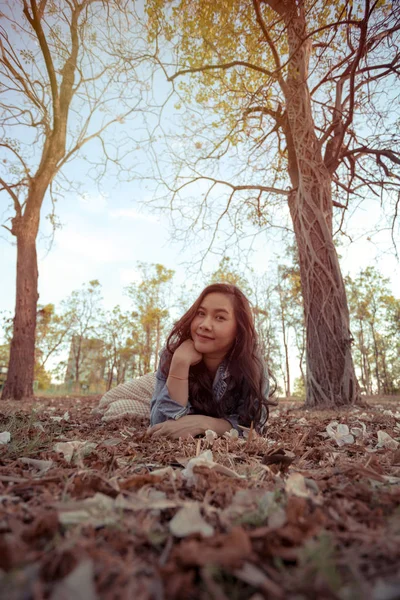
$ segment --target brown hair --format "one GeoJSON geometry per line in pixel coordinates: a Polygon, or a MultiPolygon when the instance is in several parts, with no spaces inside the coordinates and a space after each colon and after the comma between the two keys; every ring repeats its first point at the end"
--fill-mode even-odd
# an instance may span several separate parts
{"type": "Polygon", "coordinates": [[[232,402],[236,405],[239,400],[244,400],[244,407],[239,417],[240,424],[249,427],[252,420],[257,430],[264,424],[268,416],[268,403],[265,397],[266,379],[263,363],[259,349],[258,338],[255,328],[250,302],[239,288],[233,284],[221,283],[215,283],[206,287],[191,307],[175,324],[167,340],[166,347],[161,363],[162,373],[167,377],[174,352],[183,342],[191,337],[190,326],[206,295],[213,293],[221,293],[229,296],[232,300],[237,326],[236,340],[228,353],[229,369],[234,385],[230,386],[220,403],[215,403],[212,396],[212,378],[203,361],[190,367],[189,376],[189,388],[190,402],[196,412],[215,417],[222,417],[227,415],[232,402]],[[265,406],[265,416],[264,423],[260,424],[263,406],[265,406]]]}

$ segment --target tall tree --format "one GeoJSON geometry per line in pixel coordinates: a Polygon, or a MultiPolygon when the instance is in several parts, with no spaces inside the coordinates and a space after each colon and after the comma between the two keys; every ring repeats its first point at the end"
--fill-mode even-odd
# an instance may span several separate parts
{"type": "MultiPolygon", "coordinates": [[[[39,0],[7,0],[2,5],[0,32],[0,118],[2,158],[0,165],[0,194],[11,201],[9,208],[11,224],[5,226],[16,241],[17,252],[16,303],[8,376],[1,397],[18,399],[32,397],[35,334],[38,294],[38,272],[36,242],[44,199],[49,193],[53,206],[59,195],[72,189],[76,171],[68,171],[67,164],[76,157],[83,157],[83,149],[90,145],[90,159],[87,174],[97,179],[103,175],[109,166],[115,169],[124,167],[124,159],[136,145],[124,132],[134,128],[130,119],[140,112],[142,105],[142,92],[150,74],[139,70],[147,52],[134,4],[124,0],[39,0]],[[129,49],[129,60],[120,58],[119,48],[129,49]],[[106,130],[112,130],[112,139],[106,140],[106,130]],[[118,130],[126,137],[118,137],[118,130]]],[[[55,223],[54,211],[49,218],[55,223]]]]}
{"type": "Polygon", "coordinates": [[[174,45],[173,64],[167,68],[170,82],[179,82],[177,110],[188,110],[184,117],[187,128],[180,140],[175,172],[170,178],[171,165],[159,164],[157,168],[169,190],[168,205],[200,230],[215,225],[213,240],[217,239],[224,218],[228,218],[227,237],[231,236],[233,227],[240,231],[245,218],[265,229],[288,207],[298,248],[306,330],[307,374],[307,407],[348,405],[358,398],[359,390],[352,359],[348,308],[343,280],[333,239],[333,206],[343,211],[363,194],[380,195],[385,189],[385,204],[396,203],[399,184],[398,84],[400,61],[398,34],[400,27],[400,4],[360,0],[329,4],[322,0],[241,0],[205,2],[198,0],[148,0],[147,9],[151,16],[152,34],[155,38],[162,33],[174,45]],[[198,202],[188,200],[188,186],[195,182],[198,202]]]}

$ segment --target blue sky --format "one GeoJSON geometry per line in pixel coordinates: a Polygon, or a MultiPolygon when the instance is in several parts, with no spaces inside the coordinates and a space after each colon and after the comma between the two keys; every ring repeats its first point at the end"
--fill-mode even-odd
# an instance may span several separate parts
{"type": "MultiPolygon", "coordinates": [[[[185,283],[190,287],[200,280],[198,275],[188,273],[188,267],[182,263],[198,260],[200,246],[194,238],[190,247],[183,249],[181,243],[171,243],[172,230],[168,214],[152,214],[140,204],[147,198],[140,187],[126,184],[112,195],[88,189],[82,196],[71,194],[58,202],[57,213],[63,227],[56,231],[53,246],[48,251],[50,225],[43,217],[38,243],[40,304],[58,303],[88,280],[97,279],[102,283],[105,308],[111,308],[117,304],[127,307],[129,303],[122,289],[137,278],[136,262],[160,263],[176,271],[176,284],[185,283]]],[[[391,278],[393,292],[400,297],[400,271],[399,266],[391,251],[390,236],[386,232],[369,241],[361,239],[341,249],[343,274],[355,274],[359,268],[374,265],[386,276],[391,278]]],[[[13,310],[15,299],[15,266],[16,248],[10,244],[10,235],[4,230],[0,242],[2,264],[0,310],[13,310]]],[[[252,266],[260,273],[271,271],[284,250],[277,240],[260,236],[255,243],[255,250],[251,260],[252,266]]],[[[366,226],[374,222],[374,207],[367,204],[356,212],[355,224],[350,229],[355,239],[366,226]]],[[[205,270],[211,271],[218,266],[219,256],[210,256],[205,270]]],[[[238,266],[245,269],[243,264],[238,266]]]]}
{"type": "MultiPolygon", "coordinates": [[[[42,211],[42,220],[38,243],[40,304],[58,303],[85,282],[96,278],[102,283],[105,308],[110,309],[118,303],[126,308],[129,304],[122,289],[137,278],[136,262],[160,263],[176,271],[176,284],[200,285],[201,276],[188,270],[187,263],[198,261],[205,240],[194,236],[190,245],[184,249],[180,243],[171,243],[173,233],[168,213],[152,214],[144,204],[153,198],[152,186],[133,178],[128,182],[117,181],[115,172],[106,175],[98,188],[87,176],[88,165],[79,159],[66,165],[66,173],[71,181],[81,180],[79,191],[65,192],[58,202],[56,212],[62,228],[56,231],[52,248],[48,251],[51,228],[45,217],[51,210],[49,199],[45,201],[42,211]]],[[[347,231],[355,242],[340,249],[343,274],[355,275],[359,269],[373,264],[385,275],[391,278],[393,292],[400,297],[400,267],[394,256],[389,230],[368,239],[359,236],[380,222],[383,216],[378,203],[366,199],[353,215],[349,215],[347,231]]],[[[151,172],[148,168],[151,155],[142,153],[135,145],[148,135],[157,120],[157,116],[138,113],[139,117],[113,126],[108,138],[117,147],[130,140],[132,144],[132,151],[127,158],[136,172],[151,172]],[[119,137],[121,130],[126,136],[119,137]]],[[[15,276],[16,250],[11,236],[4,228],[0,236],[1,273],[0,310],[13,311],[15,300],[15,276]]],[[[250,263],[259,274],[274,270],[284,251],[278,230],[271,230],[267,236],[263,234],[256,239],[250,263]]],[[[143,72],[155,86],[148,89],[149,99],[157,95],[157,103],[153,100],[152,105],[160,104],[171,90],[162,73],[156,73],[153,79],[150,73],[143,72]]],[[[164,110],[164,124],[170,133],[181,133],[177,124],[185,119],[174,106],[177,98],[172,98],[164,110]]],[[[161,166],[167,170],[174,159],[166,152],[167,146],[160,147],[157,157],[161,166]]],[[[217,268],[221,256],[209,255],[204,269],[210,273],[217,268]]],[[[4,192],[0,198],[0,216],[4,217],[11,214],[6,207],[10,200],[4,192]]],[[[184,135],[181,140],[175,137],[171,147],[179,157],[184,151],[184,135]]],[[[236,254],[240,258],[236,268],[245,273],[246,265],[243,259],[243,253],[240,249],[236,254]]],[[[91,159],[96,158],[96,149],[89,145],[83,150],[91,159]]],[[[277,209],[277,213],[288,211],[284,201],[277,209]]],[[[194,192],[199,197],[202,190],[199,184],[194,192]]],[[[229,225],[225,225],[225,234],[230,235],[229,225]]],[[[75,119],[80,117],[79,104],[75,119]]],[[[251,237],[242,246],[250,245],[251,237]]],[[[94,126],[99,124],[95,117],[94,126]]]]}

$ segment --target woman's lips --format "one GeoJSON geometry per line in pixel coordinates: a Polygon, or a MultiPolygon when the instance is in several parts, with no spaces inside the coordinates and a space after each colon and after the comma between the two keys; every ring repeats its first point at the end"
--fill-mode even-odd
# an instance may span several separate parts
{"type": "Polygon", "coordinates": [[[213,338],[212,338],[205,336],[202,335],[197,333],[197,337],[201,340],[208,341],[212,341],[215,339],[213,338]]]}

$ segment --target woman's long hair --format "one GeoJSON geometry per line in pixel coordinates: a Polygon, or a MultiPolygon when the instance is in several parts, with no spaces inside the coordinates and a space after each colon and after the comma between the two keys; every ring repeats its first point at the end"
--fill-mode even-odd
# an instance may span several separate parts
{"type": "Polygon", "coordinates": [[[268,415],[268,403],[265,397],[266,379],[263,362],[261,358],[252,312],[249,301],[240,289],[233,284],[221,283],[215,283],[206,287],[192,306],[175,324],[167,340],[165,352],[161,362],[161,368],[165,376],[167,377],[174,352],[183,342],[191,337],[191,324],[197,313],[205,297],[212,293],[221,293],[230,297],[232,301],[237,324],[236,339],[227,355],[229,363],[229,370],[234,385],[230,385],[219,404],[214,401],[212,395],[212,378],[203,361],[190,367],[189,376],[189,392],[191,405],[196,412],[219,418],[237,412],[230,407],[236,406],[239,400],[244,399],[244,406],[239,417],[240,424],[247,427],[254,421],[254,426],[258,429],[266,422],[268,415]]]}

